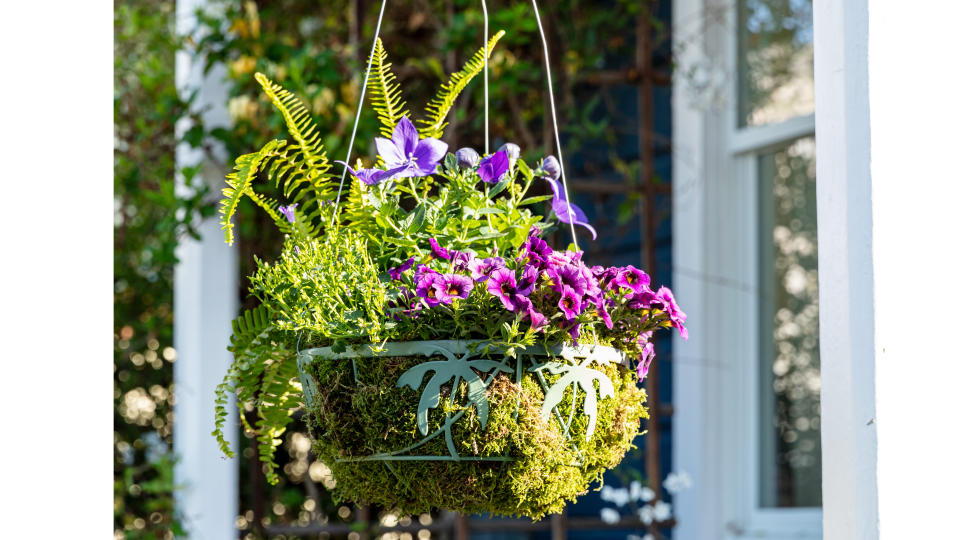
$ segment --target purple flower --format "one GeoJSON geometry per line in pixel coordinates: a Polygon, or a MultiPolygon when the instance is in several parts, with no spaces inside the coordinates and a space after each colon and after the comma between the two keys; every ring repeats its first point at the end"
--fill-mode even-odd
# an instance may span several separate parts
{"type": "Polygon", "coordinates": [[[412,122],[405,115],[397,124],[392,133],[392,140],[379,137],[375,139],[378,152],[388,169],[401,169],[395,176],[400,177],[420,177],[429,175],[434,173],[441,158],[445,155],[448,145],[440,140],[433,138],[420,139],[417,131],[412,122]]]}
{"type": "Polygon", "coordinates": [[[336,161],[336,163],[342,164],[347,170],[353,176],[365,184],[370,185],[375,185],[395,177],[405,170],[407,166],[396,167],[388,170],[384,170],[376,168],[354,170],[346,163],[342,161],[336,161]]]}
{"type": "Polygon", "coordinates": [[[432,253],[435,258],[448,260],[452,257],[449,252],[446,248],[441,247],[435,238],[430,238],[429,242],[431,246],[432,253]]]}
{"type": "Polygon", "coordinates": [[[437,305],[441,302],[439,297],[444,289],[443,276],[444,275],[432,271],[421,274],[420,279],[415,279],[416,285],[416,293],[429,307],[433,307],[437,305]]]}
{"type": "Polygon", "coordinates": [[[499,182],[509,169],[509,160],[506,153],[502,151],[499,151],[482,159],[479,163],[477,173],[484,182],[491,184],[495,184],[499,182]]]}
{"type": "Polygon", "coordinates": [[[539,275],[539,269],[535,266],[529,265],[524,267],[520,279],[517,283],[517,294],[527,296],[531,294],[535,287],[537,279],[539,275]]]}
{"type": "Polygon", "coordinates": [[[453,271],[458,272],[468,272],[470,264],[475,258],[474,254],[467,252],[463,252],[452,250],[448,250],[448,252],[451,256],[451,266],[453,271]]]}
{"type": "Polygon", "coordinates": [[[608,329],[613,329],[613,324],[612,319],[607,309],[606,302],[601,291],[599,294],[589,297],[590,302],[595,306],[597,314],[599,315],[608,329]]]}
{"type": "Polygon", "coordinates": [[[548,321],[547,317],[536,310],[531,300],[524,296],[516,296],[515,299],[517,305],[522,314],[522,318],[530,318],[531,327],[534,329],[541,329],[548,321]]]}
{"type": "Polygon", "coordinates": [[[541,166],[541,170],[547,174],[547,177],[553,180],[559,180],[561,175],[561,168],[558,160],[554,156],[550,155],[545,158],[541,166]]]}
{"type": "Polygon", "coordinates": [[[294,203],[287,206],[280,206],[278,210],[291,224],[295,222],[295,209],[298,205],[298,203],[294,203]]]}
{"type": "Polygon", "coordinates": [[[661,286],[656,293],[656,297],[660,300],[663,305],[663,310],[669,315],[671,324],[678,329],[680,335],[684,340],[688,339],[688,332],[684,324],[686,320],[687,316],[679,307],[671,290],[665,286],[661,286]]]}
{"type": "Polygon", "coordinates": [[[578,267],[568,263],[567,265],[550,267],[546,269],[546,273],[552,284],[552,288],[557,292],[562,292],[564,288],[571,288],[577,295],[581,297],[588,292],[588,283],[584,276],[578,267]]]}
{"type": "Polygon", "coordinates": [[[429,274],[437,274],[438,272],[422,264],[418,266],[415,272],[414,278],[415,282],[419,282],[423,277],[424,275],[429,274]]]}
{"type": "Polygon", "coordinates": [[[517,311],[518,307],[518,303],[517,284],[514,272],[506,268],[500,268],[491,273],[487,282],[487,289],[489,293],[500,299],[506,309],[512,312],[517,311]]]}
{"type": "Polygon", "coordinates": [[[650,366],[656,355],[655,354],[653,343],[648,341],[644,345],[641,351],[641,357],[638,362],[637,369],[637,375],[640,382],[644,380],[647,375],[650,366]]]}
{"type": "Polygon", "coordinates": [[[548,264],[548,258],[552,255],[553,251],[547,243],[533,234],[533,230],[531,228],[531,234],[521,247],[522,251],[525,255],[528,262],[540,268],[542,268],[548,264]]]}
{"type": "Polygon", "coordinates": [[[480,159],[479,154],[474,149],[467,147],[458,150],[455,154],[457,161],[459,167],[463,169],[471,169],[476,166],[480,159]]]}
{"type": "Polygon", "coordinates": [[[571,325],[570,321],[560,322],[560,327],[568,330],[569,334],[574,345],[579,345],[578,340],[580,333],[580,323],[575,323],[571,325]]]}
{"type": "Polygon", "coordinates": [[[389,269],[388,272],[393,280],[398,280],[402,274],[408,270],[413,266],[415,258],[411,257],[399,266],[389,269]]]}
{"type": "Polygon", "coordinates": [[[649,288],[645,287],[640,291],[635,293],[631,293],[625,297],[628,301],[627,307],[636,310],[649,309],[662,306],[661,302],[649,288]]]}
{"type": "Polygon", "coordinates": [[[650,276],[641,270],[637,269],[629,264],[627,267],[620,269],[617,276],[612,280],[615,285],[631,290],[635,293],[639,293],[650,284],[650,276]]]}
{"type": "Polygon", "coordinates": [[[468,297],[474,285],[472,281],[469,277],[451,273],[440,276],[439,281],[434,283],[439,284],[437,295],[437,300],[442,303],[449,304],[456,298],[464,299],[468,297]]]}
{"type": "Polygon", "coordinates": [[[483,282],[487,280],[492,272],[498,269],[506,267],[505,262],[501,257],[490,257],[485,259],[473,258],[467,265],[473,279],[478,282],[483,282]]]}
{"type": "Polygon", "coordinates": [[[575,319],[581,309],[581,298],[571,287],[564,286],[562,289],[561,296],[558,305],[568,320],[575,319]]]}
{"type": "Polygon", "coordinates": [[[511,166],[516,162],[520,155],[521,150],[519,146],[514,143],[505,143],[498,148],[498,152],[502,152],[506,154],[509,159],[509,163],[511,166]]]}
{"type": "Polygon", "coordinates": [[[597,231],[589,224],[585,214],[578,206],[567,200],[565,192],[562,185],[552,178],[544,178],[551,186],[554,196],[551,205],[559,220],[564,223],[571,223],[587,228],[591,233],[595,241],[597,237],[597,231]]]}

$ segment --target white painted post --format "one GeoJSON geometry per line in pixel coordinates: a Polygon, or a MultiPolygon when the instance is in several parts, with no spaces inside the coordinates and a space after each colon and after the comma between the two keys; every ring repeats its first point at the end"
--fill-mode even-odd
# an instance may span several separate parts
{"type": "MultiPolygon", "coordinates": [[[[234,540],[237,536],[235,526],[238,492],[237,462],[223,457],[211,433],[214,428],[214,392],[232,358],[226,349],[231,331],[230,321],[235,318],[238,307],[238,269],[234,250],[226,246],[216,219],[210,218],[199,224],[200,240],[184,237],[177,251],[179,261],[175,275],[174,313],[175,323],[174,341],[178,356],[174,366],[175,394],[174,449],[179,459],[175,472],[176,483],[184,487],[177,494],[177,506],[184,519],[190,538],[196,540],[234,540]]],[[[177,87],[185,92],[189,89],[199,89],[197,108],[209,107],[202,117],[207,127],[228,126],[226,72],[222,65],[203,75],[201,60],[184,51],[179,51],[176,60],[177,87]]],[[[177,165],[182,166],[205,163],[200,176],[218,195],[224,174],[223,165],[206,161],[202,152],[183,144],[177,148],[177,165]]],[[[195,10],[205,4],[204,0],[178,0],[177,5],[177,31],[182,35],[193,32],[196,24],[195,10]]],[[[228,429],[227,437],[235,449],[237,442],[236,432],[228,429]]],[[[234,411],[226,423],[228,427],[237,425],[234,411]]],[[[180,134],[190,126],[182,122],[177,128],[180,134]]],[[[216,159],[223,163],[226,157],[220,149],[216,159]]],[[[178,188],[184,189],[181,178],[178,188]]]]}
{"type": "Polygon", "coordinates": [[[824,533],[826,540],[922,538],[945,538],[956,532],[955,490],[960,478],[956,460],[955,407],[960,364],[956,337],[960,288],[957,284],[957,206],[960,199],[960,175],[956,162],[956,127],[960,122],[955,55],[960,43],[953,23],[960,17],[959,4],[930,0],[907,3],[876,0],[847,0],[843,2],[814,2],[818,208],[820,279],[824,533]]]}

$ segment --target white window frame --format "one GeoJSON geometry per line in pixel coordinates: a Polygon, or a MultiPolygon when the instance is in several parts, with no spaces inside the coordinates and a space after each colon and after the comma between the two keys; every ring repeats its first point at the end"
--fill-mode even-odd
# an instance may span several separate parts
{"type": "Polygon", "coordinates": [[[726,100],[721,110],[707,110],[695,103],[681,80],[674,83],[674,282],[679,301],[687,308],[691,337],[688,343],[675,338],[675,468],[690,472],[695,488],[677,497],[678,539],[822,538],[822,508],[763,508],[759,507],[758,434],[759,367],[758,344],[758,182],[760,154],[814,133],[814,115],[796,117],[780,123],[753,127],[737,127],[737,23],[736,0],[674,0],[674,36],[691,35],[690,29],[678,25],[701,25],[703,38],[685,43],[678,72],[683,73],[684,62],[705,61],[726,73],[721,94],[726,100]],[[706,14],[723,12],[722,25],[706,14]]]}

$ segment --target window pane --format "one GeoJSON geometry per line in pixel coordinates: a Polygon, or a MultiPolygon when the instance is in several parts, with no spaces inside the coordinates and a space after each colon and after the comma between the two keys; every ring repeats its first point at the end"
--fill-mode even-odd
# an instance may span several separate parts
{"type": "Polygon", "coordinates": [[[761,507],[821,507],[820,394],[815,167],[814,138],[807,137],[794,141],[790,146],[759,156],[759,230],[760,321],[759,456],[759,501],[761,507]]]}
{"type": "Polygon", "coordinates": [[[763,125],[780,122],[796,116],[810,115],[814,111],[813,55],[812,0],[738,0],[738,123],[739,127],[763,125]]]}

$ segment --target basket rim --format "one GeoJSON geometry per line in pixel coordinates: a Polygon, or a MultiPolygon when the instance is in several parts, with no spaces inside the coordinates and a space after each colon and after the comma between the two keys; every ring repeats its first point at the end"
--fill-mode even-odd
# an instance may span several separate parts
{"type": "MultiPolygon", "coordinates": [[[[428,340],[389,342],[379,345],[370,344],[358,345],[349,345],[344,352],[334,352],[331,346],[306,349],[298,351],[298,358],[301,364],[309,363],[316,359],[344,359],[367,358],[382,356],[432,356],[443,352],[462,355],[474,352],[482,345],[491,345],[487,353],[504,353],[508,348],[498,345],[492,345],[491,340],[469,339],[467,340],[428,340]]],[[[586,344],[580,345],[564,344],[548,346],[538,344],[530,346],[517,347],[518,352],[527,355],[554,357],[562,357],[571,360],[576,357],[587,357],[601,364],[614,363],[629,365],[629,359],[625,353],[611,346],[596,344],[586,344]]]]}

